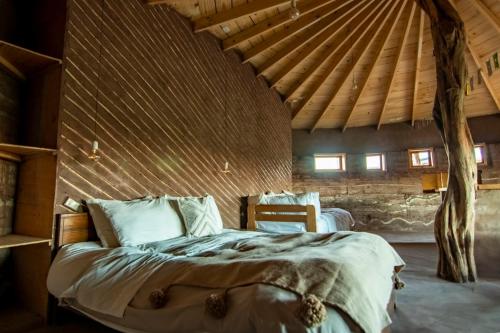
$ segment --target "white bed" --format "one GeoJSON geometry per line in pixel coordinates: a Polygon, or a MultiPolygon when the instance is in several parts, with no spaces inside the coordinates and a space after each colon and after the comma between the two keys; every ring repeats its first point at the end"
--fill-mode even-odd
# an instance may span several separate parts
{"type": "MultiPolygon", "coordinates": [[[[271,285],[257,284],[231,289],[228,294],[230,298],[231,307],[223,319],[216,319],[205,312],[205,299],[214,290],[205,288],[182,286],[173,286],[169,291],[168,306],[159,309],[143,308],[135,298],[126,306],[123,316],[102,314],[107,311],[96,311],[79,303],[78,289],[82,287],[78,283],[86,271],[98,275],[97,271],[93,272],[91,267],[102,258],[108,257],[113,253],[122,251],[126,257],[129,250],[136,254],[137,248],[120,248],[116,249],[102,248],[98,242],[82,242],[64,246],[59,251],[50,269],[47,283],[50,293],[60,300],[61,305],[70,307],[101,323],[123,332],[263,332],[321,332],[326,333],[361,332],[360,328],[343,312],[327,305],[327,319],[318,327],[308,328],[296,317],[296,309],[299,303],[299,296],[295,293],[271,285]]],[[[378,283],[376,292],[380,294],[386,304],[390,303],[393,284],[392,278],[384,278],[382,283],[378,283]]],[[[169,240],[163,246],[172,250],[189,239],[183,236],[169,240]]],[[[91,303],[100,302],[99,295],[93,296],[82,291],[85,295],[80,300],[91,299],[91,303]]],[[[395,266],[404,264],[396,254],[389,266],[395,266]]],[[[203,245],[190,250],[196,252],[205,252],[210,247],[203,245]]],[[[250,232],[232,232],[237,237],[246,237],[250,232]]],[[[151,252],[151,248],[142,248],[146,252],[151,252]]],[[[385,269],[385,276],[393,273],[385,269]]],[[[260,233],[250,233],[255,235],[260,233]]]]}

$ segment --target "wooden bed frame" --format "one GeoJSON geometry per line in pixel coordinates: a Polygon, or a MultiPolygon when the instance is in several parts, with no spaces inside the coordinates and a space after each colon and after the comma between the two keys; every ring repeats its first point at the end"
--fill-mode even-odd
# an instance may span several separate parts
{"type": "Polygon", "coordinates": [[[311,232],[316,232],[316,220],[315,205],[264,205],[248,204],[247,213],[247,230],[257,230],[257,222],[263,221],[278,222],[301,222],[306,224],[306,231],[311,232]]]}
{"type": "Polygon", "coordinates": [[[57,220],[57,227],[55,244],[57,249],[64,245],[82,242],[99,240],[92,220],[88,213],[71,213],[69,214],[59,214],[57,220]]]}

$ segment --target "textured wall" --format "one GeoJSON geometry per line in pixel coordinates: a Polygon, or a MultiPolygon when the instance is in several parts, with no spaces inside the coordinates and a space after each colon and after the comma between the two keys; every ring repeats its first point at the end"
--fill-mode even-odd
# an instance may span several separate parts
{"type": "MultiPolygon", "coordinates": [[[[390,125],[377,132],[374,128],[356,128],[343,133],[336,131],[317,131],[313,135],[294,130],[293,191],[319,191],[323,207],[340,207],[349,210],[356,220],[360,230],[404,231],[429,232],[433,230],[434,215],[440,203],[440,194],[422,194],[421,178],[423,173],[443,171],[447,171],[447,159],[444,149],[440,147],[440,138],[432,124],[420,124],[416,130],[404,124],[390,125]],[[313,153],[334,153],[347,152],[347,173],[314,173],[313,153]],[[407,148],[435,147],[436,167],[431,169],[408,170],[407,148]],[[387,172],[365,171],[365,154],[371,152],[386,152],[387,172]]],[[[471,120],[471,129],[476,142],[487,142],[488,167],[481,167],[483,183],[500,183],[500,144],[490,142],[500,135],[493,130],[500,127],[500,117],[493,116],[471,120]]]]}
{"type": "Polygon", "coordinates": [[[76,199],[92,197],[109,198],[132,198],[146,194],[199,195],[207,192],[215,196],[227,225],[239,226],[240,196],[267,190],[279,190],[291,187],[291,129],[289,112],[281,102],[278,95],[268,88],[264,81],[256,78],[250,66],[242,66],[236,54],[222,52],[216,39],[206,33],[194,35],[188,21],[165,6],[147,6],[138,0],[119,0],[105,1],[104,20],[100,20],[102,2],[95,0],[71,0],[69,4],[69,19],[64,64],[65,68],[59,144],[60,148],[58,186],[56,202],[58,212],[65,211],[61,204],[67,195],[76,199]],[[103,157],[95,164],[87,158],[95,128],[103,157]],[[226,160],[230,163],[231,174],[220,173],[226,160]],[[98,94],[99,106],[95,124],[95,101],[98,94]],[[99,57],[99,40],[102,40],[102,53],[99,57]],[[103,27],[103,34],[99,34],[101,23],[103,27]]]}

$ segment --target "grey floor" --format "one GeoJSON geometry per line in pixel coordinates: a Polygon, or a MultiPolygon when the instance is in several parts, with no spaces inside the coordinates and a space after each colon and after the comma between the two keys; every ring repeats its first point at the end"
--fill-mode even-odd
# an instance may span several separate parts
{"type": "MultiPolygon", "coordinates": [[[[412,332],[427,333],[434,332],[438,333],[459,332],[484,333],[500,333],[500,277],[496,279],[484,280],[474,284],[457,284],[443,281],[435,277],[436,255],[435,244],[400,244],[394,246],[407,263],[407,267],[401,276],[408,286],[397,293],[397,310],[393,317],[394,322],[391,328],[393,333],[407,333],[412,332]]],[[[71,318],[66,324],[28,331],[32,333],[91,333],[108,333],[115,332],[89,320],[78,318],[71,318]]],[[[12,330],[8,333],[27,332],[26,330],[12,330]]],[[[491,263],[496,266],[500,263],[491,263]]]]}

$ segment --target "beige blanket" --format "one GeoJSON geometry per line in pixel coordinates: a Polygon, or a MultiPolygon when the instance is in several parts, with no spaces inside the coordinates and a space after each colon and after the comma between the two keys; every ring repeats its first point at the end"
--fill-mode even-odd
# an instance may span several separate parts
{"type": "MultiPolygon", "coordinates": [[[[96,274],[89,271],[90,276],[84,276],[73,294],[79,302],[90,308],[104,308],[108,298],[120,292],[107,283],[108,278],[128,282],[129,288],[133,288],[130,281],[140,281],[141,272],[133,270],[135,265],[148,272],[143,278],[131,304],[133,307],[145,308],[149,307],[149,298],[153,289],[162,288],[168,293],[168,287],[175,285],[185,285],[217,289],[221,291],[240,286],[259,283],[270,284],[296,293],[303,296],[313,294],[326,304],[343,310],[366,332],[379,332],[391,322],[386,310],[388,297],[385,286],[391,281],[395,267],[402,267],[404,263],[393,249],[380,237],[368,233],[339,232],[334,234],[319,234],[309,233],[286,235],[261,235],[221,244],[206,252],[199,252],[194,255],[184,248],[192,246],[192,242],[177,246],[174,251],[170,248],[168,253],[183,254],[191,254],[173,257],[169,255],[163,258],[149,248],[150,253],[142,254],[149,259],[139,259],[133,250],[127,259],[120,259],[117,254],[111,259],[103,258],[96,267],[102,274],[96,274]],[[85,295],[92,292],[99,294],[99,299],[90,301],[85,304],[85,295]],[[121,278],[117,278],[118,271],[121,278]]],[[[161,244],[156,247],[161,250],[161,244]]],[[[126,284],[121,284],[124,290],[126,284]]]]}

